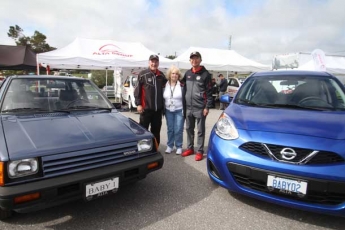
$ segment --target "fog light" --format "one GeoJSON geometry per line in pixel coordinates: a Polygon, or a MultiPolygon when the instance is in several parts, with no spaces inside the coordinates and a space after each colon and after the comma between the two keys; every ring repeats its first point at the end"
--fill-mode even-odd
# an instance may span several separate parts
{"type": "Polygon", "coordinates": [[[14,203],[17,204],[26,202],[39,199],[40,198],[40,194],[38,191],[37,193],[27,194],[28,195],[19,196],[14,198],[14,203]]]}
{"type": "Polygon", "coordinates": [[[148,170],[149,169],[157,168],[159,165],[159,163],[158,162],[154,162],[147,165],[148,170]]]}

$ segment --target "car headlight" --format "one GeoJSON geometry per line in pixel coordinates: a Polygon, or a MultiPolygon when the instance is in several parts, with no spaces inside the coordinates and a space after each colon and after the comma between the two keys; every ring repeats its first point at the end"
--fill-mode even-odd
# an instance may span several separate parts
{"type": "Polygon", "coordinates": [[[141,152],[150,151],[152,148],[153,142],[152,144],[152,139],[143,139],[139,141],[138,142],[137,147],[138,145],[138,151],[141,152]]]}
{"type": "Polygon", "coordinates": [[[223,113],[217,121],[215,131],[218,136],[224,139],[230,140],[237,139],[239,136],[238,132],[232,120],[229,116],[224,113],[223,113]]]}
{"type": "Polygon", "coordinates": [[[10,178],[16,178],[30,175],[35,174],[38,172],[38,160],[35,158],[27,158],[29,159],[25,159],[14,161],[10,161],[8,165],[8,174],[10,178]]]}

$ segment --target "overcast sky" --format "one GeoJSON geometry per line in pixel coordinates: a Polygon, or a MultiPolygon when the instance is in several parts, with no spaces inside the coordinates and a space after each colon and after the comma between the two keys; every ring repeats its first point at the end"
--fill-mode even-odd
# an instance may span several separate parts
{"type": "Polygon", "coordinates": [[[1,0],[0,15],[0,45],[15,45],[14,41],[6,35],[10,26],[18,25],[23,29],[26,36],[32,36],[35,30],[46,35],[48,44],[57,48],[61,48],[69,44],[77,37],[97,39],[109,39],[126,42],[141,42],[152,51],[165,55],[178,55],[191,46],[225,49],[229,49],[229,37],[231,36],[231,49],[246,57],[265,64],[270,64],[274,55],[298,52],[311,52],[317,48],[322,50],[327,54],[345,55],[345,0],[339,0],[48,0],[1,0]]]}

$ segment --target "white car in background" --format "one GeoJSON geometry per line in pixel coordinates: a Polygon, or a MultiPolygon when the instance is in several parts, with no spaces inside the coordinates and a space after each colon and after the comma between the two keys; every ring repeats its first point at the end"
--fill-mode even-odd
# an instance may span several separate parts
{"type": "Polygon", "coordinates": [[[228,80],[228,82],[227,93],[232,97],[234,97],[237,92],[239,88],[242,84],[244,80],[243,79],[239,79],[234,77],[230,77],[228,80]]]}
{"type": "Polygon", "coordinates": [[[138,78],[136,75],[131,75],[127,77],[123,83],[122,90],[122,101],[127,104],[128,104],[128,108],[131,112],[132,111],[137,107],[135,103],[134,92],[134,90],[137,84],[138,78]]]}

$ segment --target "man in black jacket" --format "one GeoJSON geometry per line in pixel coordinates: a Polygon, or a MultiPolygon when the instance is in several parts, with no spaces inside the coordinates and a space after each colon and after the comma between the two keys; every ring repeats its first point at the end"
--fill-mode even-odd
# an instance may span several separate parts
{"type": "Polygon", "coordinates": [[[151,126],[150,132],[153,133],[159,145],[160,141],[160,132],[162,124],[162,112],[164,107],[163,96],[164,88],[167,80],[162,72],[158,70],[159,64],[159,56],[155,55],[151,55],[149,58],[149,68],[140,72],[138,76],[138,83],[134,91],[135,102],[137,106],[137,110],[140,115],[139,123],[147,129],[151,126]]]}
{"type": "Polygon", "coordinates": [[[200,52],[192,52],[190,55],[190,60],[192,68],[186,72],[182,81],[185,82],[185,86],[186,94],[185,98],[186,108],[186,119],[187,143],[187,148],[182,154],[183,158],[184,157],[194,154],[194,134],[195,122],[197,125],[197,152],[195,156],[195,160],[199,161],[203,159],[204,148],[205,132],[205,124],[206,118],[212,105],[212,93],[211,74],[207,71],[205,67],[200,65],[202,60],[200,52]]]}

